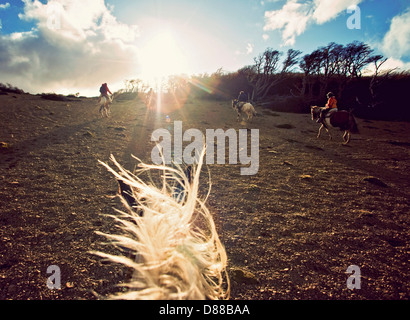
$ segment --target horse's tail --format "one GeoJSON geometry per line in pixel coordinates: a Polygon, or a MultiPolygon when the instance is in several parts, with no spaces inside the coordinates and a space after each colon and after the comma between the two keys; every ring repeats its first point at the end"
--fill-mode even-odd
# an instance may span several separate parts
{"type": "Polygon", "coordinates": [[[128,206],[124,203],[129,210],[114,217],[122,230],[122,234],[116,235],[98,233],[112,240],[114,245],[127,250],[139,259],[131,259],[124,255],[114,256],[110,254],[99,252],[93,252],[100,256],[122,264],[133,270],[133,278],[123,285],[129,289],[111,298],[126,299],[147,299],[151,300],[186,299],[223,299],[229,297],[229,279],[226,271],[227,259],[225,250],[218,236],[212,214],[207,209],[204,202],[198,197],[199,178],[204,156],[203,152],[196,167],[186,175],[183,170],[170,167],[141,164],[139,173],[149,173],[153,170],[158,170],[163,173],[162,185],[157,187],[152,184],[147,184],[139,177],[125,170],[112,158],[119,172],[102,163],[118,179],[129,185],[133,196],[138,204],[136,208],[128,206]],[[182,188],[182,193],[176,200],[175,195],[174,182],[182,188]]]}
{"type": "Polygon", "coordinates": [[[349,113],[349,131],[352,133],[359,134],[359,130],[355,119],[352,113],[350,111],[349,113]]]}
{"type": "Polygon", "coordinates": [[[250,103],[252,107],[252,110],[253,116],[256,116],[257,114],[256,110],[253,104],[250,103]]]}

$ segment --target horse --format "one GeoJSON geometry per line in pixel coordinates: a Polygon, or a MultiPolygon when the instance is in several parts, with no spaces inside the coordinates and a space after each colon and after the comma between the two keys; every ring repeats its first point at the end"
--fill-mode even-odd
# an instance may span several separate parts
{"type": "Polygon", "coordinates": [[[240,116],[244,114],[247,115],[247,120],[253,121],[253,117],[257,115],[257,113],[254,107],[251,103],[247,102],[240,102],[239,100],[235,99],[233,100],[232,101],[232,107],[237,113],[237,121],[239,121],[240,116]]]}
{"type": "Polygon", "coordinates": [[[114,94],[110,96],[103,96],[99,98],[98,104],[100,108],[99,107],[99,112],[101,116],[102,117],[106,117],[108,118],[111,113],[110,108],[110,104],[112,104],[114,98],[114,94]]]}
{"type": "MultiPolygon", "coordinates": [[[[356,121],[352,113],[347,111],[342,110],[340,111],[329,111],[325,116],[320,122],[321,125],[318,132],[317,138],[319,138],[321,133],[322,129],[325,128],[329,135],[329,139],[332,139],[331,132],[330,134],[329,128],[338,128],[344,132],[343,137],[344,144],[348,144],[351,137],[351,133],[359,133],[356,121]]],[[[318,119],[323,108],[316,106],[311,106],[311,116],[312,120],[318,119]]]]}
{"type": "Polygon", "coordinates": [[[100,251],[92,253],[110,261],[124,265],[132,272],[122,285],[128,289],[112,295],[108,299],[134,300],[213,299],[229,299],[230,285],[227,270],[227,255],[218,235],[212,215],[205,204],[206,198],[202,200],[198,197],[199,179],[205,151],[199,158],[198,164],[185,171],[180,167],[159,165],[148,165],[140,161],[139,169],[132,173],[124,169],[111,154],[110,160],[115,164],[115,170],[106,163],[99,161],[115,178],[128,186],[126,191],[127,199],[121,198],[126,210],[122,211],[118,210],[119,215],[112,216],[120,230],[119,234],[107,234],[97,231],[98,234],[112,241],[112,245],[123,250],[120,254],[115,255],[100,251]],[[152,179],[156,170],[161,176],[161,183],[157,186],[152,179]],[[142,176],[150,177],[149,182],[145,182],[142,176]]]}

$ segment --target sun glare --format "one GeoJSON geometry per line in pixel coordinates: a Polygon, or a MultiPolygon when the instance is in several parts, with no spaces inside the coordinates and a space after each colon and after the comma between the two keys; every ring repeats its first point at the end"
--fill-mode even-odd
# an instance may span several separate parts
{"type": "Polygon", "coordinates": [[[175,74],[187,73],[186,58],[171,33],[166,31],[162,31],[152,37],[140,50],[140,55],[139,57],[141,65],[141,77],[147,81],[152,82],[164,79],[169,76],[175,74]]]}

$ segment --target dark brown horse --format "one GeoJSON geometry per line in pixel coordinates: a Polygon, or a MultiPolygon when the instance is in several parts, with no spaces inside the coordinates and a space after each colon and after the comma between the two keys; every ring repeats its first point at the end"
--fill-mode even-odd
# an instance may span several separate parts
{"type": "MultiPolygon", "coordinates": [[[[317,137],[319,139],[322,129],[325,128],[329,135],[329,139],[333,139],[329,131],[329,128],[338,128],[344,132],[343,139],[345,145],[350,142],[351,133],[359,133],[355,118],[351,112],[345,111],[337,111],[333,112],[328,112],[324,118],[319,122],[321,125],[317,137]]],[[[323,108],[316,106],[311,106],[311,112],[312,120],[316,120],[320,117],[320,113],[323,108]]]]}

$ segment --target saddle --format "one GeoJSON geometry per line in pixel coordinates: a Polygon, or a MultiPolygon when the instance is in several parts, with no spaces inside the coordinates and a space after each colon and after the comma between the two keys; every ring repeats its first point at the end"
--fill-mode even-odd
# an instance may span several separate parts
{"type": "Polygon", "coordinates": [[[246,103],[246,102],[241,101],[237,101],[236,104],[236,106],[239,112],[240,112],[242,108],[246,103]]]}
{"type": "Polygon", "coordinates": [[[344,125],[348,122],[349,118],[349,113],[346,111],[341,110],[343,111],[338,111],[332,112],[327,114],[326,117],[329,117],[330,124],[334,127],[339,127],[344,125]]]}

